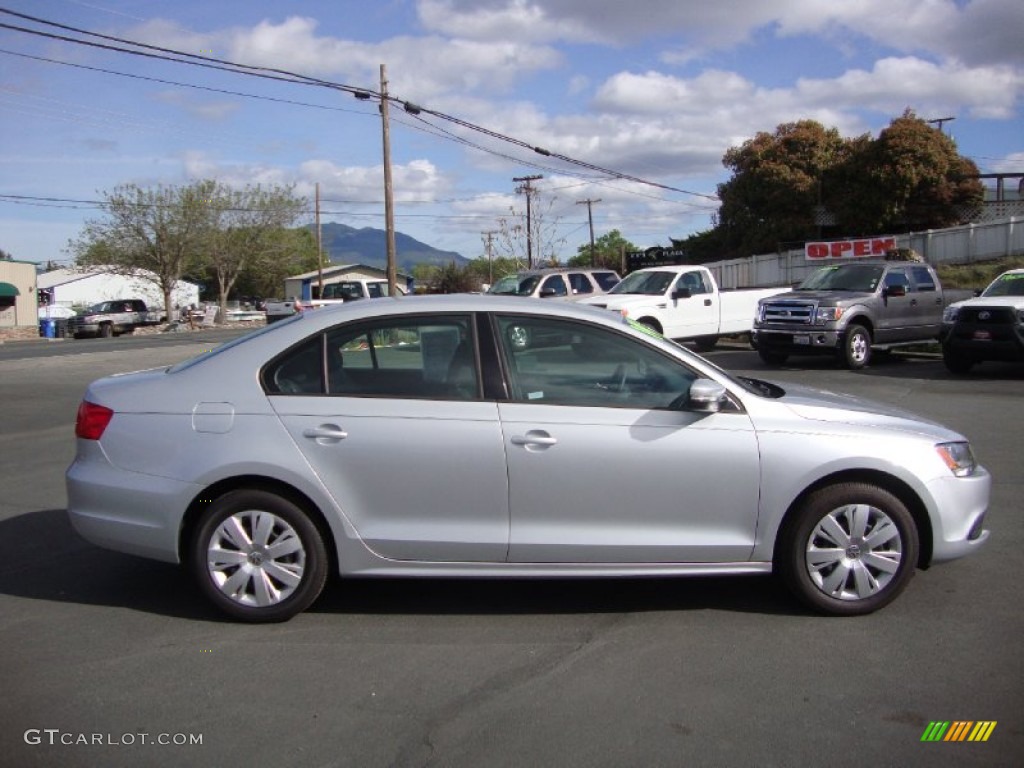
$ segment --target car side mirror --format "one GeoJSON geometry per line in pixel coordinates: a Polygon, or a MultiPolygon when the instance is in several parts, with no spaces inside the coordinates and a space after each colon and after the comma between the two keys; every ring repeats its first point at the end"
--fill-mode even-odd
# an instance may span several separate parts
{"type": "Polygon", "coordinates": [[[558,295],[557,291],[553,288],[547,287],[540,290],[539,297],[542,298],[549,298],[554,297],[558,295]]]}
{"type": "Polygon", "coordinates": [[[684,287],[679,287],[673,291],[672,296],[673,299],[684,299],[691,298],[692,294],[688,288],[684,287]]]}
{"type": "Polygon", "coordinates": [[[726,387],[710,379],[698,378],[691,385],[687,402],[687,406],[690,410],[707,413],[714,413],[719,411],[726,400],[726,387]]]}
{"type": "Polygon", "coordinates": [[[906,295],[906,290],[905,286],[901,285],[894,285],[886,287],[885,291],[885,295],[891,297],[902,297],[906,295]]]}

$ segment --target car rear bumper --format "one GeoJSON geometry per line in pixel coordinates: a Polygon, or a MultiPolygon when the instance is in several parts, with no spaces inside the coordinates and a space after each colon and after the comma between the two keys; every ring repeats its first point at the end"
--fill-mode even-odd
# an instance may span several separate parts
{"type": "Polygon", "coordinates": [[[100,547],[172,563],[180,563],[179,536],[183,513],[198,491],[197,486],[167,478],[121,470],[110,464],[98,446],[91,444],[81,449],[66,473],[69,518],[74,528],[84,539],[100,547]]]}

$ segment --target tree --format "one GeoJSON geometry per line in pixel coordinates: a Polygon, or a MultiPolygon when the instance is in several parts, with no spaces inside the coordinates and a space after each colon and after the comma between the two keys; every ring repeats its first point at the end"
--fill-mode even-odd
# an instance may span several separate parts
{"type": "Polygon", "coordinates": [[[621,269],[623,252],[638,250],[637,246],[624,238],[618,229],[615,229],[595,239],[593,253],[589,242],[580,246],[577,251],[577,255],[569,259],[568,266],[621,269]]]}
{"type": "Polygon", "coordinates": [[[864,142],[846,154],[843,164],[836,170],[843,180],[828,203],[846,227],[856,234],[881,234],[895,230],[912,231],[951,226],[963,222],[982,203],[984,192],[977,167],[971,160],[960,155],[952,139],[907,109],[902,116],[893,120],[874,142],[864,142]]]}
{"type": "Polygon", "coordinates": [[[502,255],[520,263],[519,269],[528,266],[528,251],[532,251],[533,266],[538,266],[545,262],[558,264],[559,249],[565,244],[565,238],[556,236],[561,218],[550,214],[557,198],[551,197],[543,204],[537,189],[533,188],[530,194],[533,200],[530,211],[530,235],[528,248],[526,224],[527,217],[525,211],[520,211],[511,205],[509,209],[509,215],[498,218],[497,246],[502,255]]]}
{"type": "Polygon", "coordinates": [[[959,155],[953,140],[908,110],[873,139],[866,135],[842,140],[837,131],[808,120],[780,125],[773,134],[760,133],[739,147],[727,150],[722,163],[733,171],[732,178],[717,187],[721,205],[714,227],[724,258],[774,251],[783,243],[804,241],[827,234],[831,236],[860,236],[943,227],[962,221],[984,198],[975,163],[959,155]]]}
{"type": "Polygon", "coordinates": [[[185,272],[196,267],[201,258],[204,239],[209,230],[210,207],[208,203],[215,185],[213,181],[200,181],[183,187],[161,185],[146,189],[133,184],[119,186],[105,196],[101,204],[106,217],[88,221],[78,238],[69,242],[68,248],[75,256],[76,264],[81,267],[97,267],[118,274],[132,275],[153,282],[163,293],[165,311],[170,312],[172,305],[172,290],[185,272]]]}
{"type": "MultiPolygon", "coordinates": [[[[318,263],[317,244],[313,233],[307,226],[288,229],[279,229],[268,232],[265,244],[264,258],[249,262],[241,271],[235,283],[235,290],[238,295],[268,298],[282,296],[285,280],[290,276],[316,270],[318,263]]],[[[211,272],[209,279],[212,284],[217,279],[211,272]]]]}
{"type": "Polygon", "coordinates": [[[13,260],[13,256],[8,252],[7,252],[0,248],[0,260],[13,260]]]}
{"type": "Polygon", "coordinates": [[[802,240],[814,235],[817,230],[815,207],[820,203],[820,191],[825,174],[833,166],[844,144],[837,129],[826,129],[817,121],[806,120],[779,125],[774,134],[761,132],[737,148],[729,148],[722,163],[733,172],[732,178],[717,187],[721,202],[717,226],[722,232],[723,243],[729,256],[775,250],[780,242],[802,240]]]}
{"type": "Polygon", "coordinates": [[[280,237],[281,231],[294,223],[306,208],[306,201],[293,195],[293,187],[249,185],[239,191],[218,183],[210,191],[208,202],[210,215],[207,221],[208,230],[205,235],[206,245],[204,256],[217,283],[221,318],[225,318],[228,296],[245,270],[262,271],[291,245],[280,237]]]}
{"type": "Polygon", "coordinates": [[[463,293],[472,291],[478,288],[471,273],[467,270],[460,267],[453,261],[438,267],[426,289],[431,293],[463,293]]]}

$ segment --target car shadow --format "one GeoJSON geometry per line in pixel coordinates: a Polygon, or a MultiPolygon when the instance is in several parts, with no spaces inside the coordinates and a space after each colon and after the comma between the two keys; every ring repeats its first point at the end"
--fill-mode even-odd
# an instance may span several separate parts
{"type": "MultiPolygon", "coordinates": [[[[769,576],[728,577],[587,579],[349,579],[329,578],[325,591],[309,612],[324,614],[410,615],[503,615],[619,613],[702,610],[780,615],[807,615],[774,578],[769,576]]],[[[101,549],[81,539],[72,528],[65,510],[43,510],[0,520],[0,594],[42,601],[113,607],[197,621],[232,622],[211,605],[188,574],[178,566],[101,549]]]]}

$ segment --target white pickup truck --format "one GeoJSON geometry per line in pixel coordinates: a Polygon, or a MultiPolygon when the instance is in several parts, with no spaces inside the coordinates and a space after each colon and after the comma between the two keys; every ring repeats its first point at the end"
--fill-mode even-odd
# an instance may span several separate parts
{"type": "Polygon", "coordinates": [[[945,308],[940,336],[945,366],[953,373],[965,374],[976,364],[986,361],[1024,362],[1024,269],[1011,269],[998,276],[978,297],[950,304],[945,308]]]}
{"type": "MultiPolygon", "coordinates": [[[[285,300],[270,300],[265,304],[266,318],[268,324],[303,311],[365,298],[380,298],[388,296],[388,281],[379,279],[351,279],[324,285],[322,296],[318,299],[306,300],[291,299],[285,300]]],[[[398,294],[404,294],[406,290],[401,286],[397,286],[398,294]]]]}
{"type": "Polygon", "coordinates": [[[646,326],[673,340],[693,340],[700,351],[712,350],[720,336],[747,333],[751,331],[759,300],[789,290],[789,286],[760,289],[720,290],[712,273],[704,266],[686,265],[645,268],[632,272],[606,294],[582,300],[578,303],[607,308],[646,326]]]}

